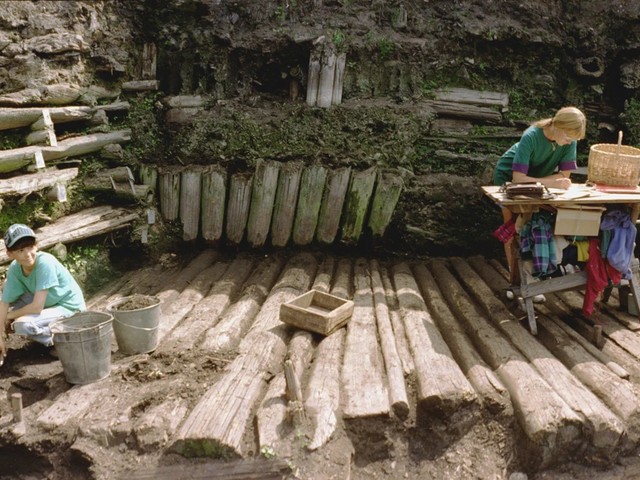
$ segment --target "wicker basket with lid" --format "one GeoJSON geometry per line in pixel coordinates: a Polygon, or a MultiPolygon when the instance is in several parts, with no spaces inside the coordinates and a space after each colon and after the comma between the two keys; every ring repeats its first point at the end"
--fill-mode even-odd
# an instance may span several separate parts
{"type": "Polygon", "coordinates": [[[620,131],[618,137],[618,144],[595,144],[591,146],[588,161],[588,182],[603,185],[634,187],[640,183],[640,149],[630,146],[622,145],[622,132],[620,131]]]}

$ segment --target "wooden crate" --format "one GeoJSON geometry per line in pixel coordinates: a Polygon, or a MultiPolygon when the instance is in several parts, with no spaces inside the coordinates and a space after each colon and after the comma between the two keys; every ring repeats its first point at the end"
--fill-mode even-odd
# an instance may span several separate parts
{"type": "Polygon", "coordinates": [[[344,325],[352,315],[354,306],[353,301],[344,299],[316,290],[310,290],[310,291],[286,303],[281,304],[280,311],[280,317],[281,321],[299,328],[311,331],[325,335],[329,335],[344,325]]]}

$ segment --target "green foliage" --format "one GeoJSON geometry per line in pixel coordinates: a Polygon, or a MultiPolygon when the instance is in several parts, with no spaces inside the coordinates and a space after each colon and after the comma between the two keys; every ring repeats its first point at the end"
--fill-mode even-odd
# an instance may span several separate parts
{"type": "Polygon", "coordinates": [[[378,38],[377,44],[379,55],[381,60],[385,60],[389,59],[395,50],[395,44],[389,39],[385,37],[378,38]]]}
{"type": "Polygon", "coordinates": [[[337,29],[332,32],[331,35],[332,42],[335,46],[338,51],[344,51],[346,42],[346,35],[341,29],[337,29]]]}
{"type": "Polygon", "coordinates": [[[102,245],[93,245],[89,246],[75,246],[70,249],[65,260],[62,262],[67,268],[78,282],[82,288],[86,296],[92,295],[102,287],[114,280],[119,276],[119,272],[114,269],[111,265],[107,248],[102,245]]]}
{"type": "Polygon", "coordinates": [[[134,160],[142,161],[147,160],[158,162],[163,158],[166,150],[166,145],[163,133],[163,127],[162,106],[160,102],[158,93],[140,95],[130,101],[130,105],[129,120],[132,133],[130,143],[127,147],[128,154],[132,156],[134,160]]]}
{"type": "Polygon", "coordinates": [[[7,150],[21,147],[25,145],[23,145],[24,137],[29,133],[29,129],[15,129],[13,130],[0,132],[0,150],[7,150]]]}
{"type": "Polygon", "coordinates": [[[624,112],[621,118],[625,128],[626,132],[625,144],[640,144],[640,99],[632,98],[625,102],[624,112]]]}

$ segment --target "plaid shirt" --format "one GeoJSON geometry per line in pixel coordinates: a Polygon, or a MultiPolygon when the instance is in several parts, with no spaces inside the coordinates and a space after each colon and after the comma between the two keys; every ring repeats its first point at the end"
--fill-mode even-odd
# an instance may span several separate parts
{"type": "Polygon", "coordinates": [[[550,222],[550,216],[548,212],[533,213],[532,220],[524,225],[520,233],[520,252],[526,254],[531,254],[533,262],[533,268],[532,275],[535,277],[544,277],[554,272],[557,267],[553,229],[550,222]]]}

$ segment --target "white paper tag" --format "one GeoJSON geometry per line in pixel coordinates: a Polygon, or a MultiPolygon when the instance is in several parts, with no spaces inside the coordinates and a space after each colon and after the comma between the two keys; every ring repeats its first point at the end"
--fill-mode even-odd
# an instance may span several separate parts
{"type": "Polygon", "coordinates": [[[150,225],[155,223],[155,210],[153,209],[147,209],[147,223],[150,225]]]}
{"type": "Polygon", "coordinates": [[[43,120],[45,127],[49,128],[49,127],[53,128],[53,123],[48,109],[43,109],[42,112],[43,120]]]}
{"type": "Polygon", "coordinates": [[[55,134],[55,132],[52,127],[48,132],[49,142],[50,146],[57,146],[57,138],[55,134]]]}
{"type": "Polygon", "coordinates": [[[37,150],[35,153],[35,164],[36,168],[44,168],[45,166],[43,155],[41,150],[37,150]]]}
{"type": "Polygon", "coordinates": [[[67,196],[66,189],[65,185],[61,184],[57,184],[56,187],[58,196],[58,200],[61,202],[66,202],[67,200],[67,196]]]}

